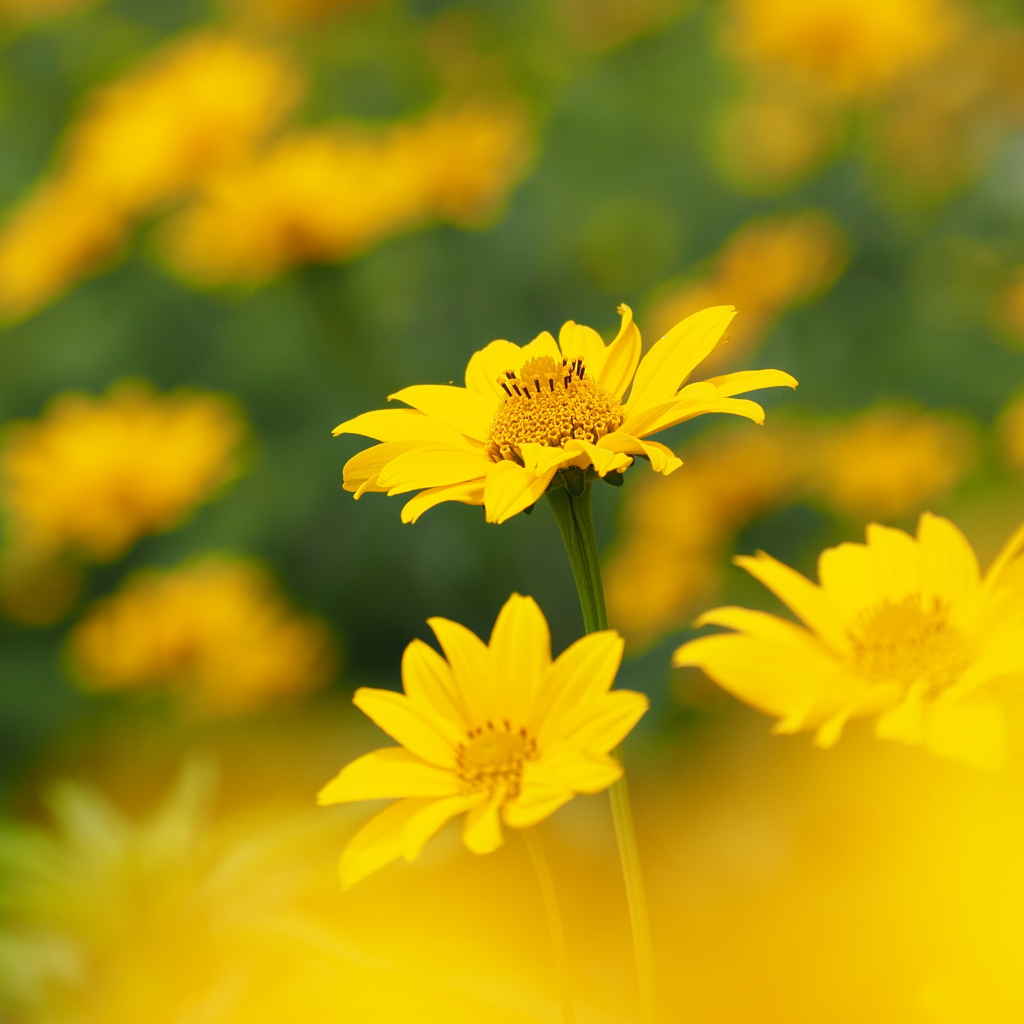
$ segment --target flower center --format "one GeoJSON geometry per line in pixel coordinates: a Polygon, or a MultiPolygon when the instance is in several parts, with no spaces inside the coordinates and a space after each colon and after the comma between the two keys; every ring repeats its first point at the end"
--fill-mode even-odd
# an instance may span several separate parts
{"type": "Polygon", "coordinates": [[[536,742],[523,727],[514,732],[506,719],[499,728],[489,721],[485,726],[469,730],[466,742],[459,744],[456,750],[456,770],[464,786],[471,791],[484,791],[492,793],[501,787],[509,797],[518,796],[523,768],[526,762],[537,757],[536,742]]]}
{"type": "Polygon", "coordinates": [[[624,419],[624,412],[618,400],[598,385],[592,377],[587,377],[582,358],[570,363],[564,358],[559,365],[552,356],[542,356],[526,362],[517,374],[510,370],[498,381],[506,395],[493,420],[488,435],[487,453],[495,463],[502,460],[521,461],[517,449],[520,444],[533,442],[552,447],[562,447],[567,440],[574,439],[595,443],[602,437],[618,429],[624,419]]]}
{"type": "Polygon", "coordinates": [[[849,634],[853,644],[852,660],[854,671],[875,683],[896,683],[907,687],[922,682],[929,689],[940,689],[953,684],[970,661],[970,652],[966,638],[948,622],[948,606],[938,602],[926,609],[919,594],[914,594],[897,603],[886,602],[863,613],[849,634]]]}

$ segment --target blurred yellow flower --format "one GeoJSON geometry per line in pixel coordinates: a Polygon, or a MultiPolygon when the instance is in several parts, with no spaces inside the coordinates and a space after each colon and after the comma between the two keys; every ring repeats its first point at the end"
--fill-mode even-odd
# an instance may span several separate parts
{"type": "Polygon", "coordinates": [[[280,121],[297,100],[303,87],[297,70],[275,50],[235,36],[205,30],[171,44],[125,76],[95,93],[68,132],[59,167],[12,215],[0,231],[0,312],[12,317],[30,313],[109,257],[123,238],[133,218],[187,191],[217,168],[240,160],[280,121]]]}
{"type": "Polygon", "coordinates": [[[22,23],[31,23],[59,17],[95,4],[96,0],[0,0],[0,18],[22,23]]]}
{"type": "Polygon", "coordinates": [[[281,53],[264,45],[224,33],[203,30],[167,46],[130,73],[95,93],[79,120],[69,130],[64,157],[64,173],[114,208],[136,213],[180,194],[218,167],[243,157],[274,128],[296,103],[304,87],[298,70],[281,53]]]}
{"type": "Polygon", "coordinates": [[[852,517],[888,519],[920,511],[926,503],[945,494],[974,463],[976,452],[975,436],[969,423],[957,418],[886,407],[869,410],[848,423],[823,428],[809,440],[807,479],[809,489],[821,495],[834,509],[852,517]]]}
{"type": "Polygon", "coordinates": [[[707,306],[727,300],[735,304],[742,314],[731,334],[732,347],[713,356],[720,361],[727,353],[730,360],[750,349],[770,328],[775,318],[791,306],[805,302],[830,288],[844,271],[847,263],[847,245],[843,232],[833,218],[823,211],[807,210],[792,216],[757,219],[747,222],[731,235],[712,259],[710,268],[698,279],[661,289],[648,315],[656,332],[667,331],[673,324],[707,306]]]}
{"type": "Polygon", "coordinates": [[[257,284],[295,265],[349,258],[392,234],[437,218],[469,226],[490,216],[522,171],[530,152],[529,129],[521,112],[510,106],[478,104],[434,111],[419,122],[397,125],[377,134],[345,125],[288,134],[265,153],[209,178],[196,200],[168,222],[164,235],[165,251],[172,265],[183,275],[207,285],[235,282],[257,284]]]}
{"type": "Polygon", "coordinates": [[[121,381],[103,397],[72,393],[57,396],[40,419],[12,424],[0,452],[0,495],[8,516],[9,543],[17,550],[39,557],[67,551],[101,562],[119,557],[142,535],[170,529],[236,471],[236,454],[245,429],[239,412],[225,396],[181,391],[158,396],[146,383],[121,381]]]}
{"type": "Polygon", "coordinates": [[[347,844],[339,868],[345,888],[395,859],[415,860],[430,837],[452,818],[468,811],[462,834],[467,848],[479,854],[491,852],[503,843],[501,820],[514,829],[534,825],[579,793],[597,793],[621,777],[622,767],[608,753],[626,736],[649,706],[645,695],[611,688],[620,664],[623,642],[613,630],[585,635],[552,662],[548,625],[533,599],[513,594],[500,612],[488,645],[463,626],[443,618],[428,619],[447,660],[419,639],[407,646],[402,663],[404,694],[361,687],[353,701],[401,746],[376,750],[347,765],[317,796],[321,804],[389,798],[398,800],[374,818],[347,844]]]}
{"type": "Polygon", "coordinates": [[[833,746],[849,718],[877,714],[876,736],[924,746],[933,753],[979,767],[1000,768],[1005,759],[1006,727],[999,687],[1024,683],[1024,558],[1024,526],[1008,541],[985,577],[981,576],[975,554],[961,532],[949,520],[924,513],[915,538],[901,531],[877,525],[868,526],[866,545],[847,543],[823,552],[818,563],[819,586],[764,553],[735,561],[771,590],[806,624],[800,626],[772,614],[728,606],[705,613],[697,623],[726,626],[737,632],[700,637],[676,650],[676,666],[697,666],[735,696],[780,719],[775,731],[789,734],[811,727],[820,746],[833,746]]]}
{"type": "Polygon", "coordinates": [[[812,171],[835,146],[840,136],[834,103],[819,93],[778,83],[767,85],[757,81],[725,111],[715,130],[715,152],[719,166],[733,185],[745,192],[771,193],[792,187],[802,177],[812,171]]]}
{"type": "Polygon", "coordinates": [[[73,181],[59,179],[46,182],[16,209],[0,231],[0,315],[12,319],[31,313],[74,281],[96,269],[117,252],[126,235],[127,221],[119,212],[111,209],[73,181]]]}
{"type": "Polygon", "coordinates": [[[873,95],[935,55],[955,39],[956,13],[946,0],[730,0],[727,41],[737,56],[759,68],[788,74],[811,88],[823,88],[842,96],[873,95]]]}
{"type": "Polygon", "coordinates": [[[358,497],[369,490],[395,494],[424,489],[403,507],[402,521],[412,522],[433,505],[450,500],[485,506],[487,521],[500,523],[529,507],[542,496],[558,471],[566,467],[593,468],[601,476],[627,469],[638,455],[649,459],[654,470],[668,475],[682,464],[666,446],[645,437],[706,412],[732,413],[762,424],[765,411],[752,401],[731,396],[764,387],[797,386],[793,377],[779,370],[744,371],[685,385],[692,370],[719,344],[735,312],[729,305],[702,310],[674,327],[640,360],[641,340],[629,307],[622,305],[621,329],[608,346],[593,329],[568,321],[562,327],[558,342],[546,331],[522,348],[506,340],[495,341],[473,355],[466,370],[466,387],[420,384],[390,395],[413,408],[370,412],[340,424],[333,433],[357,433],[384,442],[355,456],[345,465],[344,486],[358,497]],[[628,402],[622,397],[632,382],[628,402]]]}
{"type": "Polygon", "coordinates": [[[630,646],[646,646],[671,629],[683,626],[696,610],[697,602],[708,597],[719,582],[725,545],[743,524],[792,497],[802,473],[802,432],[776,426],[757,433],[728,431],[701,442],[688,457],[685,472],[668,477],[649,477],[627,497],[624,539],[605,567],[605,586],[610,622],[623,633],[630,646]]]}
{"type": "Polygon", "coordinates": [[[1015,469],[1024,470],[1024,394],[1020,394],[1002,411],[999,427],[1005,456],[1009,464],[1015,469]]]}
{"type": "Polygon", "coordinates": [[[73,629],[68,647],[73,666],[85,686],[96,691],[167,687],[195,710],[212,713],[244,712],[279,699],[300,696],[328,682],[335,664],[328,630],[317,620],[297,615],[278,592],[267,571],[247,561],[210,557],[174,570],[143,570],[131,577],[118,593],[97,603],[73,629]]]}
{"type": "Polygon", "coordinates": [[[1013,334],[1019,343],[1019,339],[1024,337],[1024,267],[1015,267],[1011,273],[1009,282],[997,297],[996,312],[1001,323],[1006,328],[1013,334]]]}

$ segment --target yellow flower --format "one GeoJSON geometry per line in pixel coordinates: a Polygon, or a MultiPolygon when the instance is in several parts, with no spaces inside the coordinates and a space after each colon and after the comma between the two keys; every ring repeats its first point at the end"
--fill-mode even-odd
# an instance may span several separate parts
{"type": "Polygon", "coordinates": [[[812,88],[823,88],[843,96],[870,95],[886,87],[941,51],[954,37],[956,18],[947,0],[731,0],[732,18],[729,40],[740,57],[759,66],[786,72],[812,88]]]}
{"type": "Polygon", "coordinates": [[[706,412],[725,412],[763,422],[764,410],[752,401],[731,397],[742,392],[773,386],[797,386],[792,376],[777,370],[744,371],[684,385],[693,368],[719,344],[735,312],[731,306],[714,307],[695,314],[672,329],[640,360],[641,340],[629,307],[623,305],[621,330],[607,347],[595,330],[570,321],[562,326],[558,342],[546,331],[523,347],[499,339],[473,355],[466,370],[466,387],[427,385],[408,387],[391,396],[413,408],[370,412],[340,424],[333,433],[358,433],[384,442],[355,456],[345,465],[344,486],[358,497],[369,490],[397,494],[426,488],[403,507],[402,520],[411,523],[429,508],[448,499],[485,506],[486,520],[499,524],[538,501],[558,471],[566,467],[593,468],[601,476],[628,469],[635,456],[647,457],[656,471],[669,474],[682,464],[666,446],[645,437],[706,412]],[[632,381],[629,400],[622,397],[632,381]]]}
{"type": "Polygon", "coordinates": [[[11,320],[35,311],[73,282],[99,267],[117,252],[127,232],[127,222],[120,213],[95,200],[91,193],[71,181],[58,180],[45,182],[15,210],[0,232],[0,314],[11,320]]]}
{"type": "Polygon", "coordinates": [[[89,689],[114,690],[161,686],[170,688],[196,710],[219,713],[245,711],[280,698],[301,695],[329,681],[333,666],[332,644],[324,626],[315,619],[298,616],[279,595],[268,573],[248,562],[212,557],[171,571],[145,570],[131,577],[118,593],[96,604],[75,627],[70,638],[70,656],[77,673],[89,689]]]}
{"type": "Polygon", "coordinates": [[[968,422],[902,408],[873,408],[846,424],[824,427],[810,443],[810,462],[807,475],[808,485],[822,495],[834,508],[847,515],[886,519],[918,512],[928,501],[945,493],[964,476],[975,460],[975,437],[968,422]]]}
{"type": "Polygon", "coordinates": [[[100,562],[121,556],[141,535],[169,529],[235,471],[235,454],[245,427],[230,402],[219,395],[181,392],[158,396],[145,384],[125,382],[113,386],[104,398],[72,393],[57,397],[40,420],[18,423],[11,427],[0,454],[0,483],[13,546],[38,557],[68,550],[100,562]]]}
{"type": "Polygon", "coordinates": [[[521,173],[530,149],[528,126],[521,112],[511,106],[479,105],[439,109],[417,122],[394,124],[384,131],[372,132],[346,124],[287,134],[265,152],[208,177],[196,200],[167,222],[163,246],[172,265],[184,275],[206,285],[233,283],[258,284],[296,265],[351,258],[389,236],[427,221],[441,219],[472,227],[491,215],[521,173]]]}
{"type": "Polygon", "coordinates": [[[429,838],[454,816],[468,811],[462,837],[474,853],[490,853],[503,842],[500,818],[510,827],[525,828],[547,817],[576,794],[600,792],[622,776],[621,766],[607,753],[620,742],[646,710],[649,702],[641,693],[611,689],[622,655],[622,639],[613,631],[591,632],[552,661],[547,621],[533,599],[513,594],[498,616],[488,646],[465,627],[440,617],[428,620],[448,660],[417,639],[406,648],[402,665],[404,694],[361,687],[353,701],[401,746],[376,750],[352,762],[318,793],[321,804],[388,798],[399,798],[359,831],[342,854],[340,873],[345,888],[398,857],[414,861],[429,838]]]}
{"type": "Polygon", "coordinates": [[[787,734],[813,727],[819,746],[832,746],[848,718],[878,714],[877,736],[925,746],[930,752],[982,767],[999,767],[1004,757],[1006,729],[1003,708],[995,693],[1002,684],[1024,683],[1024,558],[1017,557],[1024,543],[1024,526],[1006,544],[986,576],[982,577],[973,551],[961,532],[948,520],[924,513],[915,539],[902,531],[876,525],[868,526],[866,545],[848,543],[823,551],[818,564],[819,586],[764,553],[735,560],[783,600],[805,625],[797,625],[771,614],[728,606],[707,612],[697,623],[726,626],[737,632],[701,637],[682,646],[673,657],[676,666],[697,666],[733,694],[780,720],[775,731],[787,734]]]}
{"type": "Polygon", "coordinates": [[[731,361],[756,344],[786,309],[807,301],[829,289],[844,271],[847,261],[847,243],[840,227],[826,212],[810,209],[791,216],[753,219],[743,225],[727,239],[711,262],[711,267],[698,279],[667,289],[647,315],[656,330],[668,330],[674,323],[708,306],[732,299],[744,312],[731,334],[731,349],[714,354],[717,361],[725,354],[731,361]]]}

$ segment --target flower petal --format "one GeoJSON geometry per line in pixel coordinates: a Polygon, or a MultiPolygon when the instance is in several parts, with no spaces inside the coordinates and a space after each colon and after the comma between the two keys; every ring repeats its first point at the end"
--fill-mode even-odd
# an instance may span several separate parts
{"type": "Polygon", "coordinates": [[[713,385],[720,397],[728,397],[766,388],[783,386],[793,388],[798,387],[798,381],[788,373],[775,369],[740,371],[710,378],[705,383],[713,385]]]}
{"type": "Polygon", "coordinates": [[[599,334],[593,329],[570,320],[565,323],[560,330],[558,342],[562,357],[571,363],[582,358],[587,374],[601,383],[601,374],[607,358],[608,350],[599,334]]]}
{"type": "Polygon", "coordinates": [[[479,479],[484,476],[492,464],[482,453],[451,447],[434,446],[429,448],[422,447],[396,456],[380,473],[376,484],[392,495],[418,489],[461,484],[479,479]]]}
{"type": "Polygon", "coordinates": [[[824,591],[799,573],[763,552],[758,552],[755,557],[739,556],[734,559],[735,564],[743,568],[779,597],[806,625],[823,639],[837,652],[845,652],[849,646],[842,619],[824,591]]]}
{"type": "Polygon", "coordinates": [[[734,606],[727,606],[709,610],[699,617],[693,625],[698,628],[708,625],[718,625],[741,632],[754,639],[777,643],[793,643],[814,644],[818,643],[817,637],[803,627],[773,614],[734,606]]]}
{"type": "Polygon", "coordinates": [[[975,613],[982,591],[982,578],[976,555],[963,533],[947,519],[925,512],[920,517],[917,534],[921,565],[921,593],[927,607],[938,601],[951,609],[958,624],[971,625],[962,621],[975,613]]]}
{"type": "Polygon", "coordinates": [[[422,640],[416,639],[408,644],[403,654],[401,671],[404,691],[408,699],[415,705],[421,708],[427,717],[438,715],[454,723],[463,732],[474,724],[454,680],[450,666],[436,651],[422,640]]]}
{"type": "Polygon", "coordinates": [[[569,708],[557,720],[549,719],[546,738],[543,745],[563,742],[588,753],[603,754],[615,747],[632,729],[649,707],[649,700],[644,694],[627,690],[613,690],[597,700],[569,708]]]}
{"type": "Polygon", "coordinates": [[[419,811],[405,826],[401,835],[401,854],[407,861],[412,862],[419,856],[427,841],[434,835],[450,820],[458,814],[478,806],[484,799],[484,794],[480,793],[460,794],[436,801],[419,811]]]}
{"type": "Polygon", "coordinates": [[[597,443],[599,448],[604,448],[625,454],[644,456],[648,458],[654,471],[667,475],[681,467],[683,463],[667,446],[655,441],[645,441],[620,430],[602,437],[597,443]]]}
{"type": "Polygon", "coordinates": [[[551,666],[550,635],[547,622],[541,610],[532,598],[513,593],[502,608],[494,625],[489,644],[494,675],[495,691],[494,698],[497,704],[499,720],[509,720],[515,729],[528,723],[530,710],[551,666]]]}
{"type": "Polygon", "coordinates": [[[439,715],[429,715],[406,696],[392,691],[362,687],[357,689],[352,702],[358,707],[392,738],[424,760],[443,768],[453,768],[455,764],[454,746],[464,737],[456,725],[439,715]]]}
{"type": "Polygon", "coordinates": [[[544,494],[557,469],[557,465],[539,476],[510,461],[503,461],[492,465],[486,479],[484,491],[485,514],[488,522],[500,524],[536,502],[544,494]]]}
{"type": "Polygon", "coordinates": [[[620,400],[634,377],[640,357],[641,349],[641,336],[633,320],[632,311],[628,305],[622,303],[618,308],[621,318],[620,329],[616,337],[607,348],[603,367],[598,378],[599,385],[620,400]]]}
{"type": "Polygon", "coordinates": [[[556,722],[567,711],[583,703],[590,703],[607,693],[613,684],[621,662],[624,646],[623,638],[612,629],[588,634],[575,642],[560,654],[551,666],[534,706],[531,721],[527,723],[531,732],[544,740],[547,736],[546,721],[556,722]]]}
{"type": "Polygon", "coordinates": [[[475,390],[447,385],[415,385],[404,389],[389,396],[388,400],[398,400],[449,425],[462,434],[481,441],[486,438],[498,404],[497,397],[491,398],[475,390]]]}
{"type": "Polygon", "coordinates": [[[689,391],[699,385],[688,385],[678,398],[666,404],[656,405],[629,415],[620,427],[619,431],[636,436],[648,436],[698,416],[713,413],[736,415],[749,419],[759,425],[763,424],[765,416],[763,408],[757,403],[749,400],[713,396],[704,398],[699,391],[689,391]]]}
{"type": "Polygon", "coordinates": [[[531,781],[529,777],[529,770],[532,766],[528,764],[523,777],[520,794],[502,808],[502,816],[506,824],[515,828],[524,828],[532,826],[547,817],[576,795],[570,790],[560,787],[550,787],[531,781]]]}
{"type": "Polygon", "coordinates": [[[717,306],[695,313],[675,326],[651,348],[639,365],[626,407],[627,413],[633,415],[672,399],[688,375],[718,344],[735,313],[733,306],[717,306]]]}
{"type": "Polygon", "coordinates": [[[342,853],[339,865],[339,872],[342,888],[346,890],[363,878],[402,856],[401,834],[404,828],[415,815],[437,801],[421,798],[407,798],[394,803],[369,820],[351,839],[342,853]]]}
{"type": "Polygon", "coordinates": [[[484,490],[485,476],[460,483],[428,488],[411,498],[403,507],[401,514],[402,521],[406,523],[414,523],[428,510],[438,504],[448,501],[455,501],[472,505],[482,505],[484,501],[484,490]]]}
{"type": "Polygon", "coordinates": [[[479,725],[496,718],[496,709],[491,698],[494,691],[492,660],[489,649],[477,635],[459,623],[440,617],[433,617],[427,620],[437,639],[449,664],[456,692],[472,721],[479,725]]]}
{"type": "Polygon", "coordinates": [[[567,746],[551,748],[541,759],[528,765],[530,780],[552,789],[562,788],[577,793],[593,794],[604,790],[622,776],[623,768],[617,760],[605,753],[597,754],[567,746]]]}
{"type": "Polygon", "coordinates": [[[465,380],[466,388],[499,402],[506,396],[498,380],[503,379],[506,372],[518,372],[525,360],[519,346],[507,340],[494,340],[483,349],[473,354],[467,366],[465,380]]]}
{"type": "Polygon", "coordinates": [[[560,362],[561,354],[554,338],[549,331],[543,331],[521,349],[522,362],[520,367],[527,361],[543,356],[548,356],[555,359],[556,363],[560,362]]]}
{"type": "Polygon", "coordinates": [[[591,465],[601,477],[605,477],[609,472],[626,470],[632,463],[633,459],[608,447],[594,444],[585,440],[571,439],[565,442],[564,451],[568,454],[578,454],[579,458],[574,460],[574,464],[584,468],[591,465]]]}
{"type": "Polygon", "coordinates": [[[372,799],[388,799],[410,797],[444,797],[458,792],[459,782],[454,773],[427,763],[402,747],[390,747],[374,751],[354,760],[318,792],[317,801],[321,806],[343,802],[372,799]]]}
{"type": "Polygon", "coordinates": [[[358,453],[346,462],[343,471],[343,490],[354,492],[357,500],[365,491],[383,491],[387,489],[378,484],[379,475],[390,462],[401,455],[427,447],[434,447],[429,443],[410,441],[380,443],[358,453]]]}
{"type": "Polygon", "coordinates": [[[347,433],[370,437],[382,442],[415,441],[439,442],[447,444],[467,444],[462,434],[448,424],[414,409],[389,409],[367,412],[342,423],[331,432],[335,436],[347,433]]]}
{"type": "Polygon", "coordinates": [[[470,851],[477,854],[484,854],[492,852],[504,842],[499,816],[499,810],[503,801],[503,794],[499,791],[488,801],[472,808],[467,815],[463,831],[463,841],[470,851]]]}

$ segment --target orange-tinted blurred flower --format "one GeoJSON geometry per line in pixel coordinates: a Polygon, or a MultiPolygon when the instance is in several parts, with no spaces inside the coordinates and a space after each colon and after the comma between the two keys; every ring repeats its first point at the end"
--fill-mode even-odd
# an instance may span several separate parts
{"type": "Polygon", "coordinates": [[[386,2],[386,0],[226,0],[226,5],[243,23],[278,29],[306,29],[315,28],[339,16],[386,2]]]}
{"type": "Polygon", "coordinates": [[[868,411],[848,423],[827,427],[809,440],[808,489],[821,495],[832,507],[843,514],[864,519],[891,519],[918,512],[928,503],[944,495],[972,467],[975,457],[975,435],[969,423],[959,419],[895,408],[879,408],[868,411]]]}
{"type": "Polygon", "coordinates": [[[9,543],[17,550],[43,558],[66,550],[91,560],[104,561],[119,557],[142,535],[169,529],[236,471],[236,452],[244,432],[243,420],[230,401],[218,395],[180,391],[161,396],[142,383],[126,382],[113,386],[104,398],[72,393],[57,397],[41,419],[13,424],[0,453],[0,486],[9,521],[9,543]]]}
{"type": "Polygon", "coordinates": [[[1024,267],[1018,267],[1011,273],[1009,282],[998,297],[996,313],[1000,322],[1014,337],[1019,343],[1024,337],[1024,267]]]}
{"type": "Polygon", "coordinates": [[[357,254],[392,234],[433,219],[471,225],[490,217],[524,168],[530,149],[528,128],[521,112],[511,107],[474,105],[434,111],[419,122],[397,125],[377,134],[344,125],[287,135],[263,155],[210,178],[197,200],[167,224],[164,248],[172,264],[184,275],[204,284],[258,283],[296,265],[342,259],[357,254]]]}
{"type": "Polygon", "coordinates": [[[160,687],[169,689],[191,708],[208,713],[239,713],[279,699],[298,697],[328,682],[334,667],[333,647],[327,629],[316,619],[297,615],[282,597],[266,571],[247,561],[211,557],[174,570],[143,570],[131,577],[116,594],[96,604],[73,629],[68,648],[75,671],[89,690],[121,690],[160,687]]]}
{"type": "Polygon", "coordinates": [[[753,67],[790,76],[812,89],[825,89],[841,96],[865,96],[875,94],[941,51],[952,41],[957,24],[955,13],[947,0],[730,0],[727,42],[735,54],[753,67]]]}
{"type": "Polygon", "coordinates": [[[735,305],[741,314],[730,330],[731,350],[721,350],[717,358],[735,359],[753,346],[786,308],[813,298],[830,287],[845,269],[848,251],[842,231],[828,214],[810,209],[794,216],[752,220],[739,228],[712,259],[708,270],[699,278],[662,292],[649,313],[656,335],[664,332],[679,320],[704,307],[726,301],[735,305]]]}

